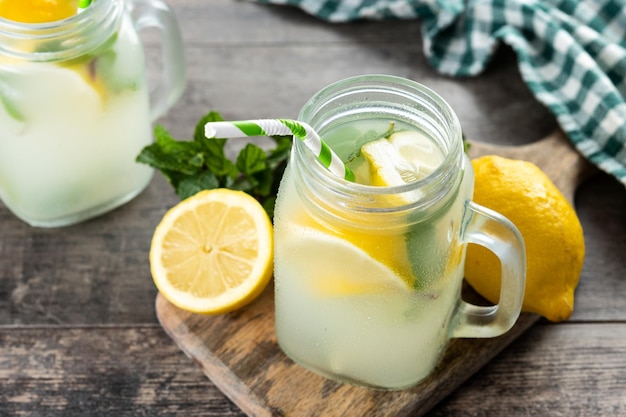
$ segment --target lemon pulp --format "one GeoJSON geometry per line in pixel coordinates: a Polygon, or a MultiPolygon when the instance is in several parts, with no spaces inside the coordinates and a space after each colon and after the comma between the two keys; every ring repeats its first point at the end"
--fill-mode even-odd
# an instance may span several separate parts
{"type": "Polygon", "coordinates": [[[224,189],[215,189],[201,192],[179,203],[167,212],[155,230],[150,251],[150,265],[155,284],[164,297],[179,307],[194,312],[209,314],[228,312],[239,308],[255,299],[263,290],[271,278],[273,261],[273,246],[272,225],[263,207],[251,196],[243,192],[224,189]]]}

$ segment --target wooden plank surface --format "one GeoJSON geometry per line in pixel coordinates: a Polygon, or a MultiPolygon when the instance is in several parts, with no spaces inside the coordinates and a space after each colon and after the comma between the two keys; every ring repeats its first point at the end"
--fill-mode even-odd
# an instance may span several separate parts
{"type": "Polygon", "coordinates": [[[189,366],[189,361],[176,347],[157,325],[127,328],[99,326],[71,327],[32,327],[0,332],[0,416],[59,416],[68,417],[101,416],[182,416],[241,417],[242,413],[228,401],[224,401],[222,393],[194,366],[189,366]]]}
{"type": "MultiPolygon", "coordinates": [[[[32,229],[18,220],[0,203],[0,416],[245,416],[162,331],[154,312],[155,291],[146,256],[154,227],[177,198],[162,177],[156,174],[147,190],[130,203],[98,219],[60,230],[32,229]]],[[[545,136],[557,126],[549,112],[532,97],[516,69],[515,54],[502,47],[485,73],[475,78],[457,79],[436,75],[423,58],[419,22],[363,22],[330,26],[289,7],[270,7],[237,0],[168,0],[178,15],[183,33],[188,71],[188,86],[179,103],[158,121],[180,138],[188,138],[198,118],[208,110],[218,110],[228,118],[291,117],[316,90],[339,78],[371,71],[405,76],[430,85],[453,105],[469,138],[499,145],[520,145],[545,136]]],[[[602,173],[584,182],[575,193],[575,204],[585,232],[587,253],[573,315],[568,323],[553,325],[540,321],[426,415],[435,417],[538,416],[626,416],[623,388],[626,317],[626,261],[626,190],[616,181],[602,173]]],[[[151,68],[160,61],[155,37],[148,35],[147,56],[151,68]]]]}
{"type": "Polygon", "coordinates": [[[156,301],[157,314],[162,326],[185,353],[198,363],[209,378],[236,404],[250,417],[312,417],[316,416],[339,417],[388,417],[421,416],[489,361],[537,320],[537,316],[524,314],[513,329],[503,336],[492,339],[453,339],[439,366],[424,382],[411,389],[388,392],[363,388],[331,381],[306,370],[292,362],[278,347],[274,331],[273,285],[253,304],[235,313],[217,316],[203,316],[186,312],[175,307],[159,295],[156,301]]]}
{"type": "MultiPolygon", "coordinates": [[[[157,324],[143,327],[33,327],[0,332],[0,416],[61,416],[65,417],[106,416],[134,417],[143,416],[245,417],[243,413],[223,396],[194,363],[179,350],[157,324]]],[[[626,376],[623,359],[626,355],[626,323],[609,323],[590,326],[580,323],[557,325],[541,323],[535,325],[462,386],[428,413],[428,417],[461,416],[626,416],[626,401],[623,396],[626,376]]]]}

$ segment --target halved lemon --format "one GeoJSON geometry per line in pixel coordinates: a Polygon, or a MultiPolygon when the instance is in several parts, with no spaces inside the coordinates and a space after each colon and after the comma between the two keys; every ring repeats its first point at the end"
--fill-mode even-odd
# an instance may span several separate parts
{"type": "Polygon", "coordinates": [[[173,304],[188,311],[204,314],[215,314],[229,312],[244,306],[260,295],[272,276],[273,264],[273,236],[271,220],[258,201],[246,193],[227,189],[214,189],[202,191],[191,197],[182,201],[167,212],[155,230],[152,240],[149,259],[154,282],[161,294],[173,304]]]}

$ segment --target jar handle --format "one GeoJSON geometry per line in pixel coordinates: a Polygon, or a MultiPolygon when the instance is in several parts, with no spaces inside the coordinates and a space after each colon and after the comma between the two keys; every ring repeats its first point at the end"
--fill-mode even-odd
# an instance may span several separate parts
{"type": "Polygon", "coordinates": [[[498,213],[470,201],[467,207],[464,220],[465,228],[462,234],[462,242],[467,243],[473,243],[483,246],[492,251],[501,261],[501,290],[498,304],[491,306],[478,306],[462,300],[457,313],[457,322],[452,331],[451,337],[471,337],[480,338],[495,337],[505,333],[514,325],[520,313],[524,296],[526,269],[526,257],[524,241],[519,231],[513,223],[498,213]]]}
{"type": "Polygon", "coordinates": [[[166,113],[182,94],[185,86],[185,62],[181,32],[175,14],[168,4],[161,0],[130,0],[127,6],[137,32],[147,28],[155,28],[159,30],[161,38],[162,66],[159,82],[150,94],[150,100],[151,122],[155,120],[166,113]]]}

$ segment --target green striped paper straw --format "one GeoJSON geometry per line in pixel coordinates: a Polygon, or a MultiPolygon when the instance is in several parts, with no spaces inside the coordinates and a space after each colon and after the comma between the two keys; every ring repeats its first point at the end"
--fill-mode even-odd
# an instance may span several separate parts
{"type": "Polygon", "coordinates": [[[322,164],[334,174],[349,181],[353,182],[355,178],[354,174],[321,138],[313,128],[304,122],[287,119],[260,119],[256,120],[210,122],[205,124],[205,135],[208,139],[217,137],[226,138],[283,135],[292,135],[297,138],[302,140],[307,148],[311,150],[322,164]]]}

